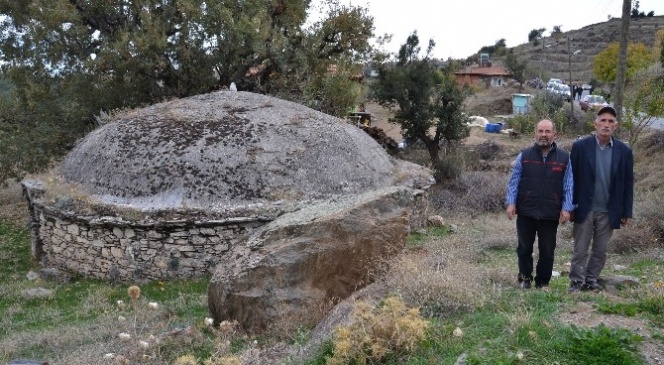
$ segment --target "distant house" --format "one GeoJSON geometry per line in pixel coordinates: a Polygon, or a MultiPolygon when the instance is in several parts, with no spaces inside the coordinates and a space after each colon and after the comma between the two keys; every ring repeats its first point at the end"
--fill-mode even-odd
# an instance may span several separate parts
{"type": "Polygon", "coordinates": [[[489,63],[482,63],[486,66],[474,65],[468,66],[460,70],[455,72],[458,85],[469,85],[478,84],[484,82],[491,86],[501,86],[507,79],[511,77],[511,73],[505,68],[499,65],[492,65],[489,63]]]}

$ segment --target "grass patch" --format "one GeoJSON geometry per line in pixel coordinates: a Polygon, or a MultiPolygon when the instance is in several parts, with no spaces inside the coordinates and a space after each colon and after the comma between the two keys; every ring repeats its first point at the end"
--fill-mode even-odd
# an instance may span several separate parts
{"type": "Polygon", "coordinates": [[[449,229],[446,225],[441,227],[429,227],[425,229],[410,233],[407,237],[406,240],[407,247],[415,247],[424,243],[428,241],[432,237],[443,237],[449,234],[449,229]]]}
{"type": "Polygon", "coordinates": [[[0,261],[3,263],[0,266],[0,283],[9,283],[20,279],[20,275],[25,273],[34,266],[30,259],[31,254],[30,237],[29,233],[27,229],[18,227],[10,223],[0,220],[0,261]]]}
{"type": "Polygon", "coordinates": [[[207,289],[209,278],[181,281],[157,281],[141,285],[141,296],[132,303],[127,292],[129,284],[119,285],[99,280],[76,278],[66,283],[27,279],[27,271],[39,269],[37,264],[31,261],[29,231],[0,219],[0,258],[3,263],[0,268],[0,362],[4,363],[17,358],[47,359],[53,363],[71,363],[72,358],[84,363],[101,363],[104,353],[114,353],[132,363],[150,364],[169,363],[183,352],[191,352],[201,359],[209,358],[216,349],[217,332],[207,330],[203,320],[208,315],[207,300],[207,289]],[[28,291],[36,289],[47,289],[51,294],[44,297],[29,296],[28,291]],[[178,331],[187,328],[188,340],[179,339],[178,331]],[[128,333],[131,337],[130,341],[119,339],[119,333],[128,333]],[[154,338],[174,332],[158,342],[154,338]],[[150,361],[143,360],[143,355],[150,356],[150,361]],[[148,343],[149,347],[144,348],[142,343],[148,343]]]}

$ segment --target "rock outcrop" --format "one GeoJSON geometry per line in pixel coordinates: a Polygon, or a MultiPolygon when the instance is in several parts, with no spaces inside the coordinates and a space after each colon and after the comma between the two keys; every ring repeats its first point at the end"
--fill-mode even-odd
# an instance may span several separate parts
{"type": "Polygon", "coordinates": [[[217,323],[224,320],[238,320],[246,330],[257,331],[268,329],[273,325],[315,324],[322,318],[330,306],[347,297],[355,291],[372,282],[387,259],[404,247],[406,235],[409,231],[409,208],[418,197],[413,195],[413,190],[401,187],[393,187],[333,201],[324,201],[297,212],[285,215],[265,226],[251,237],[247,245],[237,247],[219,264],[209,287],[208,299],[211,314],[217,323]]]}

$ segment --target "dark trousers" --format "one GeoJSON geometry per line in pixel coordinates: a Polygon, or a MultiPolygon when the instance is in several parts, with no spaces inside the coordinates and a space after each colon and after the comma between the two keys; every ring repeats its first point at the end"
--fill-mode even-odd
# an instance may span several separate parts
{"type": "Polygon", "coordinates": [[[518,240],[517,252],[519,271],[519,282],[525,279],[532,280],[533,262],[533,250],[535,239],[537,236],[539,255],[536,268],[535,286],[539,286],[548,285],[551,278],[554,260],[554,253],[556,246],[557,229],[559,222],[558,220],[544,220],[518,215],[516,221],[518,240]]]}

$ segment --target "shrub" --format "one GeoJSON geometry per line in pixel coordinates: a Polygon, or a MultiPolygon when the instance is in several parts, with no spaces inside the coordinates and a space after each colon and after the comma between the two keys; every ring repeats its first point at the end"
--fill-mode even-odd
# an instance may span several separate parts
{"type": "Polygon", "coordinates": [[[636,194],[641,196],[634,201],[634,214],[635,218],[630,225],[615,231],[612,243],[613,250],[620,253],[641,251],[645,249],[664,245],[664,212],[661,208],[664,204],[664,196],[660,189],[649,191],[637,191],[636,194]]]}
{"type": "Polygon", "coordinates": [[[508,178],[507,174],[501,172],[491,171],[474,171],[461,174],[458,179],[444,187],[432,190],[430,197],[432,205],[438,210],[442,212],[460,212],[475,215],[487,212],[496,212],[504,209],[504,200],[508,178]]]}
{"type": "Polygon", "coordinates": [[[380,361],[385,358],[388,354],[412,351],[420,341],[424,340],[429,323],[422,318],[417,308],[407,308],[403,301],[396,297],[389,297],[379,306],[374,306],[366,302],[357,302],[353,315],[353,323],[347,326],[340,326],[336,328],[333,337],[333,355],[327,359],[326,364],[331,365],[345,365],[350,363],[365,364],[368,360],[372,363],[380,361]]]}
{"type": "Polygon", "coordinates": [[[453,155],[444,155],[440,156],[438,161],[434,164],[434,177],[437,182],[440,182],[457,178],[463,170],[463,163],[459,156],[455,154],[453,155]]]}

